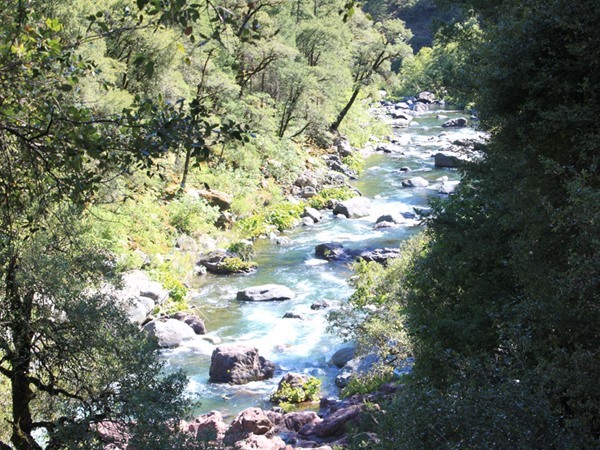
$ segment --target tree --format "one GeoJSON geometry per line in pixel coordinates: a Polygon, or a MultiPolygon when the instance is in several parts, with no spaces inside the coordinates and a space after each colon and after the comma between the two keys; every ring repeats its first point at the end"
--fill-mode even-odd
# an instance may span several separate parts
{"type": "Polygon", "coordinates": [[[563,0],[515,2],[509,0],[501,2],[469,2],[478,14],[482,37],[477,45],[468,44],[472,73],[464,79],[475,98],[483,127],[492,134],[480,156],[464,166],[462,186],[451,199],[434,204],[428,231],[431,240],[425,255],[417,259],[407,278],[409,288],[405,298],[407,321],[416,359],[413,374],[381,423],[382,448],[594,448],[598,446],[600,402],[596,386],[599,367],[600,244],[598,240],[600,209],[600,173],[597,169],[600,129],[596,119],[599,110],[600,62],[593,54],[600,44],[596,24],[600,17],[594,1],[583,1],[574,5],[563,0]]]}
{"type": "MultiPolygon", "coordinates": [[[[41,449],[33,435],[41,430],[45,434],[49,448],[72,448],[97,444],[98,424],[108,421],[129,425],[135,420],[137,432],[132,438],[145,446],[148,439],[164,449],[187,405],[182,395],[186,379],[180,374],[161,376],[156,347],[141,336],[123,317],[123,313],[110,297],[100,293],[100,284],[109,273],[106,256],[87,246],[79,237],[78,219],[94,200],[104,182],[135,170],[153,168],[154,158],[167,152],[180,129],[174,125],[179,118],[175,109],[164,104],[155,104],[138,97],[135,106],[118,115],[101,116],[78,100],[79,79],[94,69],[94,64],[77,55],[77,47],[87,38],[78,36],[72,41],[58,20],[51,17],[43,2],[21,2],[0,12],[0,174],[0,376],[10,383],[10,441],[16,450],[41,449]]],[[[97,35],[94,27],[99,16],[89,17],[91,39],[97,39],[100,35],[125,32],[126,26],[116,29],[101,25],[97,35]]],[[[190,9],[165,11],[172,20],[181,12],[189,17],[190,9]]],[[[156,9],[154,27],[166,17],[156,9]]],[[[132,26],[143,28],[151,25],[135,20],[132,26]]]]}
{"type": "Polygon", "coordinates": [[[371,29],[369,23],[362,14],[355,14],[352,19],[354,27],[353,54],[353,83],[351,96],[330,126],[330,131],[336,132],[357,98],[362,88],[372,83],[374,75],[384,75],[389,71],[391,61],[399,60],[412,53],[407,43],[411,36],[410,31],[406,29],[402,21],[395,19],[391,19],[377,24],[371,29]]]}

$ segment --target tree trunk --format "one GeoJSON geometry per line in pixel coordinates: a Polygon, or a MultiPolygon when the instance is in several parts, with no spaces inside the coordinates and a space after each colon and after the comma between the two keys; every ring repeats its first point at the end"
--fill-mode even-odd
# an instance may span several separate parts
{"type": "Polygon", "coordinates": [[[190,148],[186,149],[185,160],[183,170],[182,178],[180,184],[180,192],[184,191],[187,180],[187,178],[189,170],[189,166],[191,158],[192,150],[194,150],[190,147],[190,148]]]}
{"type": "Polygon", "coordinates": [[[33,292],[21,296],[18,288],[16,276],[18,266],[17,257],[13,255],[7,268],[6,281],[6,293],[11,305],[11,309],[14,313],[10,324],[14,349],[14,353],[10,359],[12,370],[11,385],[12,407],[12,414],[13,420],[11,441],[16,450],[42,450],[32,437],[33,421],[30,404],[35,395],[31,388],[29,381],[33,334],[31,328],[33,301],[33,292]]]}
{"type": "Polygon", "coordinates": [[[360,91],[360,86],[357,86],[354,90],[349,100],[345,106],[340,112],[336,120],[331,124],[330,129],[331,132],[337,132],[340,125],[343,120],[349,111],[356,99],[360,91]]]}

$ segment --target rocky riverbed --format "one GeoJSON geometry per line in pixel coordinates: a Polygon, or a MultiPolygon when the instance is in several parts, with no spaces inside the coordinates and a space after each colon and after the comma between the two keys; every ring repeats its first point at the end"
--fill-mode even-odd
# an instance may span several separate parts
{"type": "MultiPolygon", "coordinates": [[[[290,194],[299,198],[310,197],[324,187],[349,184],[363,195],[319,211],[307,207],[302,221],[296,229],[255,242],[257,267],[224,276],[220,264],[232,255],[217,251],[198,259],[208,273],[197,278],[191,303],[196,314],[181,314],[154,320],[144,325],[145,331],[157,337],[163,347],[168,369],[183,368],[191,378],[190,390],[202,400],[197,419],[187,425],[191,433],[214,432],[216,441],[239,448],[327,448],[344,443],[343,430],[360,412],[360,399],[337,401],[338,389],[358,370],[369,363],[356,358],[351,347],[345,347],[338,338],[327,333],[326,314],[350,296],[348,263],[357,259],[383,263],[399,255],[398,243],[420,230],[421,217],[431,196],[450,195],[459,183],[458,167],[462,160],[477,157],[476,144],[483,136],[468,126],[470,121],[462,113],[444,110],[437,104],[417,100],[397,103],[385,102],[372,112],[395,127],[394,135],[383,141],[373,141],[367,150],[366,168],[360,178],[342,163],[343,156],[356,152],[343,140],[338,140],[326,159],[327,171],[316,172],[308,170],[297,179],[290,194]],[[272,408],[269,398],[281,377],[290,372],[316,377],[322,381],[322,401],[311,411],[285,414],[272,408]]],[[[132,320],[145,323],[144,317],[164,296],[158,285],[152,294],[140,284],[137,272],[126,285],[126,291],[135,295],[136,301],[130,312],[132,320]]]]}

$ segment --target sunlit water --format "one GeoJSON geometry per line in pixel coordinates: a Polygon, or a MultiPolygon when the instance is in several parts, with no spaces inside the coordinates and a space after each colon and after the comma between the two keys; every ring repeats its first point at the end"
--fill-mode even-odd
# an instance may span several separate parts
{"type": "MultiPolygon", "coordinates": [[[[344,263],[323,261],[314,258],[314,246],[326,242],[338,242],[351,249],[398,247],[401,241],[420,230],[418,225],[373,230],[376,219],[383,214],[409,212],[426,207],[429,198],[439,195],[440,177],[458,180],[456,169],[435,169],[432,156],[454,139],[474,137],[477,133],[471,129],[445,129],[440,126],[446,119],[435,118],[441,111],[431,111],[415,117],[416,125],[395,131],[399,135],[409,135],[411,144],[402,147],[404,155],[375,153],[367,158],[365,171],[354,184],[372,203],[372,214],[364,219],[336,219],[330,211],[323,211],[325,220],[311,227],[299,227],[284,234],[293,242],[289,245],[278,245],[265,239],[255,243],[258,271],[252,275],[220,276],[207,275],[199,279],[192,303],[205,321],[210,336],[216,337],[221,343],[239,343],[257,347],[261,355],[275,363],[277,369],[273,380],[238,386],[208,383],[211,354],[216,345],[200,337],[164,354],[170,368],[183,368],[190,378],[189,391],[199,396],[201,404],[196,413],[202,413],[217,409],[225,414],[235,414],[248,406],[267,406],[269,397],[284,373],[291,371],[314,375],[323,381],[322,395],[337,395],[338,391],[333,382],[338,369],[329,362],[332,355],[341,345],[341,340],[327,332],[326,310],[311,310],[310,305],[317,301],[325,300],[334,308],[349,297],[353,291],[347,281],[351,272],[344,263]],[[237,290],[268,283],[284,284],[296,293],[295,299],[281,302],[241,302],[236,300],[237,290]],[[402,180],[420,175],[431,183],[427,188],[402,188],[402,180]],[[282,318],[286,311],[302,314],[305,320],[282,318]],[[404,173],[398,169],[408,166],[412,172],[404,173]]],[[[460,117],[458,113],[443,111],[449,118],[460,117]]]]}

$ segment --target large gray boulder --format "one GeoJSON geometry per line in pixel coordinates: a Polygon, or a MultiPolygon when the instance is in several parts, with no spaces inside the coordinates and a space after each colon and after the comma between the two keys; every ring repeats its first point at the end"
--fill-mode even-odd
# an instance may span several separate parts
{"type": "Polygon", "coordinates": [[[267,284],[248,288],[237,292],[236,299],[243,301],[278,301],[289,300],[295,298],[295,293],[290,289],[284,285],[272,284],[267,284]]]}
{"type": "Polygon", "coordinates": [[[169,298],[169,292],[163,287],[161,283],[151,280],[146,272],[140,270],[136,270],[122,274],[122,289],[117,294],[118,297],[146,297],[152,299],[156,304],[161,304],[169,298]]]}
{"type": "Polygon", "coordinates": [[[412,106],[413,111],[418,112],[425,112],[429,110],[429,108],[428,104],[421,102],[415,102],[412,106]]]}
{"type": "Polygon", "coordinates": [[[357,259],[363,260],[369,262],[376,262],[380,264],[386,265],[389,259],[395,259],[401,256],[400,250],[396,248],[382,248],[373,250],[361,252],[357,259]]]}
{"type": "Polygon", "coordinates": [[[189,326],[193,329],[196,334],[201,335],[206,334],[206,327],[203,320],[197,315],[189,312],[178,312],[171,315],[170,318],[175,319],[181,321],[189,326]]]}
{"type": "Polygon", "coordinates": [[[416,98],[417,102],[430,103],[436,102],[435,101],[435,94],[428,91],[424,91],[424,92],[419,93],[416,98]]]}
{"type": "Polygon", "coordinates": [[[442,127],[446,128],[453,127],[466,127],[468,123],[467,119],[462,117],[459,118],[451,119],[442,124],[442,127]]]}
{"type": "Polygon", "coordinates": [[[341,368],[347,363],[355,357],[356,351],[356,347],[353,345],[349,346],[346,346],[339,349],[332,355],[331,361],[336,367],[341,368]]]}
{"type": "Polygon", "coordinates": [[[143,327],[143,330],[151,337],[156,339],[160,348],[173,348],[179,346],[183,340],[194,338],[196,334],[190,326],[176,319],[168,319],[164,321],[160,320],[155,320],[150,322],[143,327]]]}
{"type": "Polygon", "coordinates": [[[397,213],[393,213],[391,214],[386,214],[381,216],[377,218],[376,223],[377,224],[384,222],[395,224],[400,224],[406,221],[406,220],[401,214],[397,213]]]}
{"type": "Polygon", "coordinates": [[[407,180],[402,181],[402,186],[405,187],[425,187],[429,186],[429,182],[425,179],[421,177],[414,177],[407,180]]]}
{"type": "Polygon", "coordinates": [[[274,364],[258,354],[258,350],[252,347],[233,344],[235,345],[224,345],[216,347],[212,354],[209,375],[211,382],[237,384],[235,385],[245,384],[252,381],[257,381],[272,378],[274,373],[274,364]]]}
{"type": "Polygon", "coordinates": [[[312,219],[315,223],[320,222],[323,218],[322,214],[317,209],[310,207],[306,207],[303,213],[303,217],[308,217],[312,219]]]}
{"type": "Polygon", "coordinates": [[[356,197],[343,201],[337,204],[333,210],[333,214],[341,214],[349,218],[357,218],[364,217],[369,215],[371,211],[371,204],[370,200],[364,197],[356,197]]]}
{"type": "Polygon", "coordinates": [[[456,189],[460,183],[460,181],[444,181],[440,187],[439,189],[439,193],[448,195],[453,193],[456,189]]]}
{"type": "Polygon", "coordinates": [[[339,137],[334,142],[334,146],[336,146],[337,151],[340,156],[342,157],[346,157],[351,155],[354,153],[354,149],[351,146],[347,138],[339,137]]]}
{"type": "Polygon", "coordinates": [[[379,360],[378,356],[374,354],[370,354],[362,357],[353,358],[344,365],[338,374],[335,379],[335,384],[341,388],[345,387],[354,376],[366,374],[379,360]]]}
{"type": "Polygon", "coordinates": [[[434,155],[434,164],[436,167],[449,168],[456,168],[460,164],[460,160],[456,157],[451,155],[447,155],[443,153],[438,153],[434,155]]]}
{"type": "Polygon", "coordinates": [[[320,259],[324,259],[329,261],[338,260],[343,260],[349,258],[350,256],[346,251],[342,245],[338,243],[324,243],[316,246],[315,249],[315,256],[320,259]]]}

